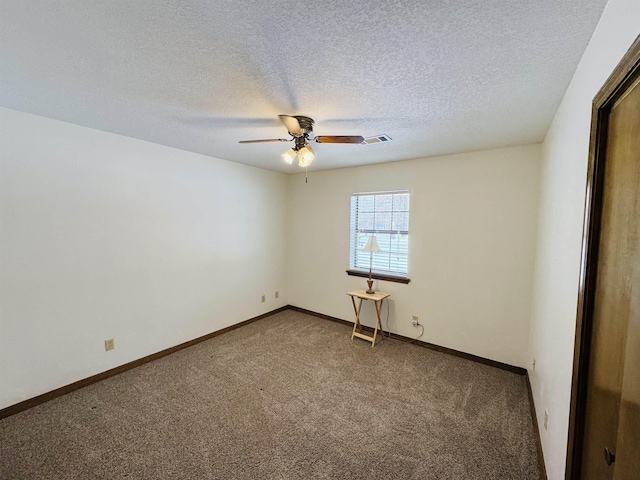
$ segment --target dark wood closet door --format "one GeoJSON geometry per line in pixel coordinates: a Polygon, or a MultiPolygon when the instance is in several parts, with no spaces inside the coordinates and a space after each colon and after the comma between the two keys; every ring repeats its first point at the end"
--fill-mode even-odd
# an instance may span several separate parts
{"type": "Polygon", "coordinates": [[[581,478],[598,480],[634,478],[640,471],[640,378],[640,87],[637,80],[612,108],[609,118],[603,191],[601,224],[587,395],[581,478]]]}
{"type": "Polygon", "coordinates": [[[618,149],[617,155],[625,159],[624,171],[629,177],[629,196],[625,203],[628,210],[629,223],[625,240],[624,253],[629,264],[628,285],[629,300],[628,313],[627,338],[625,349],[624,369],[620,405],[619,422],[616,446],[616,459],[614,473],[614,480],[632,479],[640,477],[640,78],[632,89],[619,103],[615,128],[618,135],[613,143],[618,149]]]}

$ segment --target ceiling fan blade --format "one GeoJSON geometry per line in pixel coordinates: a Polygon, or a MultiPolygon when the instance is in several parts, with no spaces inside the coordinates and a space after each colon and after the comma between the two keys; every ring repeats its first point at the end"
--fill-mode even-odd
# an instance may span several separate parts
{"type": "Polygon", "coordinates": [[[249,140],[239,141],[239,143],[258,143],[277,142],[289,142],[292,140],[290,139],[262,139],[260,140],[249,140]]]}
{"type": "Polygon", "coordinates": [[[280,114],[279,117],[281,121],[287,129],[288,132],[292,134],[300,135],[304,134],[303,130],[300,125],[298,119],[292,116],[280,114]]]}
{"type": "Polygon", "coordinates": [[[364,137],[360,136],[316,136],[314,140],[318,143],[340,143],[355,144],[359,144],[364,142],[364,137]]]}

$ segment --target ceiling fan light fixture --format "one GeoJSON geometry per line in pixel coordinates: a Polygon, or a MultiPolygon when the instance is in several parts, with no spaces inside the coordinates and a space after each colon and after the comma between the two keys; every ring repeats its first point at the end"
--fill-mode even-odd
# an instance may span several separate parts
{"type": "MultiPolygon", "coordinates": [[[[280,142],[294,142],[294,147],[281,154],[282,159],[289,165],[292,165],[294,160],[298,157],[298,165],[304,169],[311,165],[315,157],[314,152],[309,143],[310,140],[319,143],[348,144],[362,144],[364,141],[364,137],[356,135],[344,135],[318,136],[313,133],[314,120],[309,117],[300,115],[296,116],[286,115],[279,115],[280,120],[291,136],[290,140],[278,138],[255,140],[243,140],[239,142],[244,144],[255,143],[280,142]]],[[[385,138],[384,142],[390,140],[390,138],[385,138]]]]}
{"type": "Polygon", "coordinates": [[[292,164],[295,159],[298,152],[293,148],[292,148],[282,154],[281,156],[286,163],[290,165],[292,164]]]}
{"type": "Polygon", "coordinates": [[[312,162],[315,156],[310,144],[306,144],[298,151],[299,155],[299,167],[308,167],[312,162]]]}

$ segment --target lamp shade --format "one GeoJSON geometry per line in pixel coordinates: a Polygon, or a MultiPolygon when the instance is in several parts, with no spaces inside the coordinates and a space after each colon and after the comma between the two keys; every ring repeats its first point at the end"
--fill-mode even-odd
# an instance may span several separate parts
{"type": "Polygon", "coordinates": [[[305,144],[299,151],[299,167],[308,167],[312,162],[314,158],[314,153],[309,144],[305,144]]]}
{"type": "Polygon", "coordinates": [[[361,250],[376,253],[383,251],[379,248],[375,235],[371,235],[368,240],[366,246],[361,250]]]}
{"type": "Polygon", "coordinates": [[[292,148],[287,151],[281,155],[281,156],[287,164],[291,165],[297,154],[296,150],[292,148]]]}

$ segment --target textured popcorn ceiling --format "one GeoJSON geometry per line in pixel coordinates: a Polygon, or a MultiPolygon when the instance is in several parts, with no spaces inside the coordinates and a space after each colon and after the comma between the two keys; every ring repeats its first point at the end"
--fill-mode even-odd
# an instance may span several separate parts
{"type": "Polygon", "coordinates": [[[0,0],[0,105],[15,109],[250,165],[288,172],[298,172],[300,167],[284,165],[279,155],[289,146],[283,143],[239,145],[238,140],[289,137],[277,118],[277,114],[303,114],[316,119],[315,134],[371,136],[386,133],[394,140],[387,144],[359,145],[314,144],[316,159],[311,168],[322,169],[424,157],[433,155],[541,142],[605,5],[606,0],[407,0],[401,1],[367,0],[303,2],[290,0],[211,0],[207,1],[129,0],[0,0]]]}

